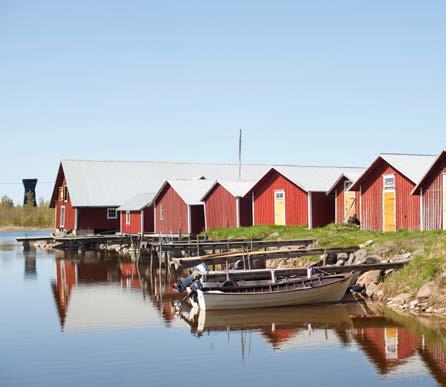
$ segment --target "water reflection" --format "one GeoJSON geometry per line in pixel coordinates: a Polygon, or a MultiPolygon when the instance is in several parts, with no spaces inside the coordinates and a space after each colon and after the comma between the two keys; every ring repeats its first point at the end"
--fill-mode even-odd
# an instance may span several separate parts
{"type": "MultiPolygon", "coordinates": [[[[62,350],[70,345],[78,348],[79,353],[67,351],[67,367],[90,367],[82,359],[88,346],[88,358],[92,357],[97,361],[83,375],[94,375],[99,364],[100,372],[109,372],[114,376],[127,372],[126,377],[137,374],[150,378],[179,366],[188,369],[205,360],[210,368],[200,369],[204,376],[228,382],[226,366],[219,368],[223,361],[231,364],[231,373],[241,384],[272,385],[271,378],[290,377],[297,372],[306,385],[324,385],[323,377],[315,384],[314,377],[319,371],[320,362],[342,375],[353,373],[360,378],[363,385],[393,384],[398,385],[446,385],[446,357],[444,333],[435,326],[423,327],[417,320],[374,312],[360,304],[343,304],[309,307],[235,311],[201,311],[188,307],[178,313],[172,305],[172,300],[179,298],[171,286],[178,273],[154,270],[147,266],[89,252],[82,256],[58,253],[56,258],[45,252],[23,252],[16,249],[12,265],[1,266],[3,282],[13,286],[12,277],[16,275],[18,279],[16,291],[22,286],[23,303],[29,302],[29,289],[38,289],[37,285],[41,283],[44,290],[33,294],[32,305],[25,305],[29,310],[44,297],[50,304],[50,309],[45,309],[45,303],[40,303],[41,315],[36,314],[48,327],[49,332],[42,336],[43,322],[39,330],[29,329],[23,337],[31,340],[27,350],[32,352],[33,343],[43,337],[41,342],[62,350]],[[62,332],[44,320],[47,314],[62,332]],[[110,362],[117,365],[116,372],[108,369],[110,362]],[[34,280],[23,282],[23,275],[34,280]]],[[[24,308],[16,306],[15,314],[9,313],[10,324],[3,323],[2,328],[12,330],[26,320],[21,318],[24,308]]],[[[17,344],[10,342],[12,360],[23,357],[22,347],[27,344],[25,340],[17,344]]],[[[12,258],[7,251],[0,252],[3,262],[12,258]]],[[[180,383],[183,378],[173,373],[171,382],[180,383]]],[[[329,382],[334,386],[346,385],[344,380],[329,382]]],[[[49,366],[43,373],[57,377],[49,366]]],[[[20,371],[11,380],[20,380],[20,371]]],[[[0,377],[8,370],[0,367],[0,377]]],[[[8,336],[4,332],[1,339],[6,340],[8,336]]],[[[48,351],[48,356],[59,351],[48,351]]],[[[43,368],[40,361],[37,366],[43,368]]]]}

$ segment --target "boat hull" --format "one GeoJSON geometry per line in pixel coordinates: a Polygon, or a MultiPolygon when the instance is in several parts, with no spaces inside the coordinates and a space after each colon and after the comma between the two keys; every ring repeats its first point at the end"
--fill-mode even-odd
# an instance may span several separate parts
{"type": "Polygon", "coordinates": [[[322,286],[275,292],[249,293],[226,293],[217,291],[205,292],[198,290],[198,302],[201,309],[208,310],[245,309],[250,308],[264,308],[282,306],[307,305],[314,304],[339,302],[344,296],[350,283],[351,275],[346,275],[344,278],[336,282],[322,286]]]}

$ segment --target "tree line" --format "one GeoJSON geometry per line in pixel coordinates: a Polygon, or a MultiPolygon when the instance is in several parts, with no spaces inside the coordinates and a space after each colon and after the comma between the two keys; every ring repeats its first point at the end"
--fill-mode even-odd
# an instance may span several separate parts
{"type": "Polygon", "coordinates": [[[13,227],[36,228],[49,228],[54,226],[54,209],[49,208],[49,202],[41,198],[37,201],[37,206],[33,206],[33,198],[27,198],[28,205],[15,205],[12,199],[5,195],[1,198],[0,205],[0,227],[13,227]]]}

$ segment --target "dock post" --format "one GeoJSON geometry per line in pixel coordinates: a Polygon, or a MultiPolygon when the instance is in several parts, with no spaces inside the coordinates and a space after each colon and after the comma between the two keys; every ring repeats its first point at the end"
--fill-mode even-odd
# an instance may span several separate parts
{"type": "Polygon", "coordinates": [[[22,245],[23,243],[23,250],[26,251],[30,251],[31,247],[30,249],[30,244],[29,240],[23,240],[22,245]]]}

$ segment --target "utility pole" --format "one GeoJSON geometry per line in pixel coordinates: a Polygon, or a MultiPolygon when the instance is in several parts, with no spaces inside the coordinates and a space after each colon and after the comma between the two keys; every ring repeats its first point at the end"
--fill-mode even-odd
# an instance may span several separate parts
{"type": "Polygon", "coordinates": [[[241,160],[242,142],[242,129],[240,129],[239,132],[239,144],[238,161],[238,179],[241,180],[241,160]]]}

